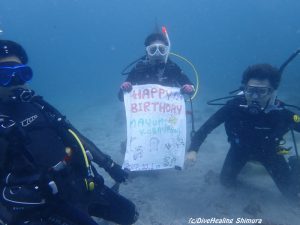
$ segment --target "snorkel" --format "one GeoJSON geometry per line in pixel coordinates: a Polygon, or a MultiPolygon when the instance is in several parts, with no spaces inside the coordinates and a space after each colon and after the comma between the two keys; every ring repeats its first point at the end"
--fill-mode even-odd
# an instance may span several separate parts
{"type": "Polygon", "coordinates": [[[167,30],[165,26],[162,27],[162,32],[165,36],[167,40],[168,44],[168,53],[166,54],[165,63],[166,63],[168,59],[168,55],[170,54],[171,46],[171,44],[167,30]]]}

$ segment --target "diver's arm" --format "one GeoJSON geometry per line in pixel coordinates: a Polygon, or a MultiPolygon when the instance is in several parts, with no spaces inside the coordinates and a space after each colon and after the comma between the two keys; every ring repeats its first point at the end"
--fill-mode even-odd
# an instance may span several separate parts
{"type": "Polygon", "coordinates": [[[295,131],[300,132],[300,116],[292,111],[285,109],[284,108],[283,113],[284,117],[283,122],[284,123],[291,129],[293,129],[295,131]]]}
{"type": "Polygon", "coordinates": [[[0,186],[2,185],[3,179],[5,175],[7,175],[8,166],[7,165],[8,161],[8,157],[7,156],[12,153],[11,152],[9,149],[10,139],[11,138],[13,137],[12,131],[14,130],[15,126],[16,123],[8,116],[4,115],[1,112],[0,114],[0,186]]]}
{"type": "Polygon", "coordinates": [[[176,63],[172,62],[171,61],[169,66],[170,68],[170,74],[171,72],[172,76],[175,76],[176,82],[181,86],[188,84],[189,85],[194,85],[190,80],[188,77],[176,63]]]}
{"type": "Polygon", "coordinates": [[[141,81],[143,81],[145,76],[149,71],[150,66],[149,65],[149,64],[143,61],[139,61],[135,66],[129,73],[127,78],[126,78],[125,82],[129,82],[133,85],[137,85],[141,83],[141,81]]]}
{"type": "Polygon", "coordinates": [[[85,138],[82,134],[81,138],[83,138],[85,145],[89,148],[87,148],[91,153],[93,157],[93,161],[99,165],[101,167],[116,181],[114,182],[120,183],[125,182],[128,178],[128,173],[122,169],[120,165],[116,163],[107,155],[100,151],[100,149],[92,142],[89,139],[85,138]]]}
{"type": "Polygon", "coordinates": [[[135,83],[136,81],[136,74],[137,70],[136,72],[136,67],[132,69],[129,73],[126,79],[125,78],[125,82],[135,83]]]}
{"type": "Polygon", "coordinates": [[[105,167],[105,164],[106,166],[108,160],[110,160],[110,156],[109,156],[104,153],[91,141],[87,138],[81,134],[80,135],[80,139],[84,141],[83,142],[87,150],[90,151],[93,157],[93,161],[99,165],[101,167],[105,167]]]}
{"type": "Polygon", "coordinates": [[[281,113],[280,116],[281,118],[276,120],[276,129],[272,131],[267,140],[266,139],[268,145],[273,145],[270,143],[274,143],[278,145],[278,140],[281,140],[284,135],[291,129],[297,132],[300,132],[300,116],[289,110],[285,109],[283,109],[283,110],[279,112],[281,113]]]}
{"type": "Polygon", "coordinates": [[[67,120],[65,116],[61,114],[59,110],[46,101],[40,96],[36,96],[33,101],[38,104],[41,110],[44,110],[46,113],[51,114],[51,119],[52,117],[54,121],[56,121],[57,130],[62,133],[60,134],[64,136],[64,132],[69,132],[66,130],[70,129],[76,133],[76,134],[83,143],[86,148],[94,154],[93,158],[94,158],[96,163],[100,166],[104,164],[105,164],[106,159],[110,158],[109,156],[101,152],[94,143],[87,138],[83,135],[67,120]]]}
{"type": "Polygon", "coordinates": [[[131,85],[137,81],[136,76],[136,74],[137,70],[135,66],[129,73],[127,78],[125,80],[121,85],[118,93],[118,99],[122,102],[124,102],[124,91],[125,91],[127,90],[124,90],[123,86],[125,83],[129,83],[130,87],[130,89],[128,91],[131,91],[132,87],[131,85]]]}
{"type": "Polygon", "coordinates": [[[228,108],[230,108],[226,105],[220,109],[205,122],[195,134],[192,139],[191,144],[188,150],[190,152],[192,151],[197,152],[209,133],[210,133],[217,127],[225,121],[225,119],[228,114],[228,108]]]}
{"type": "Polygon", "coordinates": [[[4,178],[5,172],[4,174],[5,168],[5,164],[6,154],[7,144],[5,139],[1,137],[1,134],[0,137],[0,188],[2,185],[3,180],[4,182],[4,178]]]}
{"type": "Polygon", "coordinates": [[[101,167],[105,167],[107,163],[108,160],[111,160],[109,156],[105,154],[90,140],[82,134],[68,121],[65,121],[68,123],[68,127],[77,134],[79,138],[82,142],[86,150],[90,151],[93,157],[93,161],[101,167]]]}
{"type": "Polygon", "coordinates": [[[93,162],[94,162],[101,167],[107,172],[108,172],[111,177],[118,183],[125,182],[128,177],[128,173],[122,169],[120,165],[114,162],[109,155],[104,154],[95,144],[83,135],[77,130],[73,127],[71,129],[78,135],[84,146],[91,154],[93,158],[93,162]]]}
{"type": "Polygon", "coordinates": [[[186,74],[185,74],[182,70],[178,76],[178,82],[181,86],[186,84],[191,85],[195,86],[194,85],[190,80],[186,74]]]}
{"type": "Polygon", "coordinates": [[[118,97],[119,101],[124,102],[124,94],[122,89],[120,88],[118,93],[118,97]]]}

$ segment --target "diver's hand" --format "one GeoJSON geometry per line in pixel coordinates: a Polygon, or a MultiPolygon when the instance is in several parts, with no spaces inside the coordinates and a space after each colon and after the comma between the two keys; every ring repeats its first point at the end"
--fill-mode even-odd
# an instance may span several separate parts
{"type": "Polygon", "coordinates": [[[194,161],[194,163],[197,159],[197,152],[195,151],[189,151],[186,155],[186,160],[189,161],[194,161]]]}
{"type": "Polygon", "coordinates": [[[58,187],[56,182],[46,173],[43,173],[39,175],[38,182],[42,195],[47,199],[50,199],[59,192],[59,187],[58,187]]]}
{"type": "Polygon", "coordinates": [[[117,183],[121,183],[126,181],[128,178],[128,173],[124,170],[121,168],[121,166],[113,162],[112,163],[112,164],[110,168],[106,169],[106,170],[109,174],[117,183]]]}
{"type": "Polygon", "coordinates": [[[132,84],[129,82],[123,82],[120,87],[124,92],[130,92],[132,89],[132,84]]]}
{"type": "Polygon", "coordinates": [[[197,159],[197,152],[195,151],[189,151],[186,155],[185,160],[186,158],[186,162],[188,166],[189,167],[194,165],[197,159]]]}
{"type": "Polygon", "coordinates": [[[189,84],[186,84],[182,86],[181,89],[181,93],[191,95],[195,92],[194,86],[189,84]]]}

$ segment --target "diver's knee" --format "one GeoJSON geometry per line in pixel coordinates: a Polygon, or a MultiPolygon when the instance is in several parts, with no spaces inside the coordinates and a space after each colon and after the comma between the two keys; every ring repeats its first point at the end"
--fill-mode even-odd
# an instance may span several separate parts
{"type": "Polygon", "coordinates": [[[133,204],[132,203],[132,208],[130,214],[131,215],[128,219],[128,220],[125,225],[132,225],[138,220],[139,216],[139,214],[137,210],[135,205],[133,204]]]}
{"type": "Polygon", "coordinates": [[[131,225],[133,224],[138,220],[139,216],[138,210],[137,212],[136,209],[132,220],[130,224],[131,225]]]}

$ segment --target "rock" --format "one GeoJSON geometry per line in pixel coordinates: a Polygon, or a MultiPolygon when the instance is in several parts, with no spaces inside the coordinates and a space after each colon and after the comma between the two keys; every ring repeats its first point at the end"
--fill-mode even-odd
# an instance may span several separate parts
{"type": "Polygon", "coordinates": [[[214,170],[209,170],[204,176],[204,182],[209,185],[214,185],[218,183],[219,182],[219,178],[218,174],[213,171],[214,170]]]}
{"type": "Polygon", "coordinates": [[[245,212],[254,217],[255,217],[259,214],[263,212],[262,211],[261,207],[257,202],[253,201],[249,203],[243,210],[245,212]]]}

